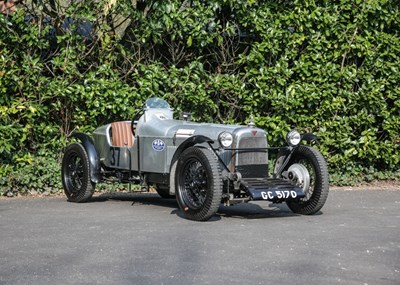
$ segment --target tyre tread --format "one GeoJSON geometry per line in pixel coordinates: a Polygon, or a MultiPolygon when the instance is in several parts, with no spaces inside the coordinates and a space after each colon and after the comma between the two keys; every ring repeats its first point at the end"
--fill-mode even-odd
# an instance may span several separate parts
{"type": "Polygon", "coordinates": [[[62,182],[64,190],[65,195],[66,195],[69,202],[73,202],[80,203],[87,202],[92,196],[95,190],[95,183],[92,182],[90,178],[90,167],[88,154],[82,144],[78,143],[74,143],[69,145],[66,150],[62,162],[62,182]],[[69,156],[74,153],[77,154],[82,158],[84,170],[85,175],[82,187],[78,192],[77,195],[73,195],[68,189],[68,186],[66,182],[65,171],[65,167],[67,167],[69,156]]]}
{"type": "MultiPolygon", "coordinates": [[[[204,159],[209,162],[209,166],[211,170],[212,176],[213,191],[208,192],[205,203],[199,210],[192,210],[190,209],[185,211],[185,207],[184,203],[180,198],[178,182],[180,180],[176,177],[176,189],[177,193],[176,195],[177,201],[185,217],[191,220],[200,221],[206,221],[210,219],[218,210],[221,202],[222,192],[222,185],[221,172],[218,160],[213,153],[209,150],[205,148],[194,147],[190,147],[182,153],[181,160],[185,160],[187,156],[191,156],[193,155],[204,159]]],[[[177,176],[180,175],[179,166],[179,160],[178,165],[176,173],[177,176]]]]}
{"type": "Polygon", "coordinates": [[[303,203],[301,202],[288,201],[287,204],[288,206],[293,212],[305,215],[311,215],[317,213],[324,205],[327,199],[329,191],[329,179],[327,163],[321,153],[315,149],[311,147],[305,146],[299,146],[294,155],[299,154],[312,160],[313,161],[309,161],[314,165],[315,177],[315,182],[314,191],[312,195],[309,200],[303,203]]]}

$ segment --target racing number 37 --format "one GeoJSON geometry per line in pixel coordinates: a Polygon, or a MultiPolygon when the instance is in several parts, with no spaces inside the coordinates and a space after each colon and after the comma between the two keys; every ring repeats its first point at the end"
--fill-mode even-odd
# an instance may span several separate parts
{"type": "Polygon", "coordinates": [[[110,164],[113,166],[119,166],[120,162],[120,148],[118,147],[110,147],[110,156],[111,156],[110,160],[110,164]]]}

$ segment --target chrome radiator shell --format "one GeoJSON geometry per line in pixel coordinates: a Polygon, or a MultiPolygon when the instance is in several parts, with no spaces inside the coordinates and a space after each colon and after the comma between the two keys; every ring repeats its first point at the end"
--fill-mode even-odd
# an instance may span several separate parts
{"type": "Polygon", "coordinates": [[[227,167],[231,173],[240,172],[244,178],[247,177],[266,177],[268,174],[268,153],[266,149],[268,145],[266,134],[263,130],[256,128],[239,128],[232,133],[233,137],[233,142],[230,149],[225,149],[219,153],[220,158],[227,167]]]}

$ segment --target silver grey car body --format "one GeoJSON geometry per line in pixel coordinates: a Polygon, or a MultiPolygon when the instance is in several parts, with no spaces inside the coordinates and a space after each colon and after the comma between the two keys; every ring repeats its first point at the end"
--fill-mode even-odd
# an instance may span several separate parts
{"type": "MultiPolygon", "coordinates": [[[[328,190],[328,180],[326,163],[321,154],[313,148],[299,145],[300,135],[293,131],[289,137],[289,144],[275,149],[280,150],[273,174],[268,168],[268,152],[275,148],[269,147],[266,132],[250,123],[246,126],[202,123],[195,123],[187,119],[175,120],[171,109],[167,102],[159,98],[150,98],[142,110],[143,114],[136,120],[110,123],[96,129],[92,136],[80,133],[72,135],[80,140],[80,146],[75,145],[66,151],[63,163],[63,182],[65,193],[70,200],[78,202],[85,201],[90,197],[96,183],[112,178],[122,182],[140,184],[142,189],[147,190],[153,185],[162,197],[177,196],[178,204],[186,217],[195,220],[207,220],[218,210],[217,203],[222,202],[228,205],[255,200],[266,200],[278,203],[286,201],[292,210],[312,214],[319,210],[326,201],[328,190]],[[89,188],[84,195],[79,196],[87,183],[89,188]],[[125,143],[113,145],[117,138],[125,143]],[[77,160],[82,152],[82,158],[77,160]]],[[[312,141],[317,138],[309,133],[300,138],[312,141]]]]}

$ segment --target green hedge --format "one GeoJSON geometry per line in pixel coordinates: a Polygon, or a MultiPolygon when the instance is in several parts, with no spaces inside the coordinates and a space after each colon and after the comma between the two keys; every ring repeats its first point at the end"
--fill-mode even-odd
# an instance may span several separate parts
{"type": "Polygon", "coordinates": [[[400,34],[399,1],[256,1],[252,0],[186,1],[115,1],[94,2],[85,0],[72,7],[55,1],[32,1],[11,16],[0,15],[0,194],[14,191],[22,193],[60,190],[59,162],[69,134],[75,131],[91,132],[99,125],[115,120],[130,119],[145,99],[151,96],[163,96],[178,110],[191,110],[194,120],[227,123],[245,123],[252,114],[258,126],[267,130],[271,144],[280,145],[287,131],[294,128],[304,132],[312,132],[321,137],[320,149],[329,161],[332,181],[337,184],[349,184],[372,179],[399,178],[400,145],[400,34]],[[81,22],[92,23],[91,36],[82,35],[81,22]],[[68,16],[73,24],[66,28],[65,21],[68,16]]]}

